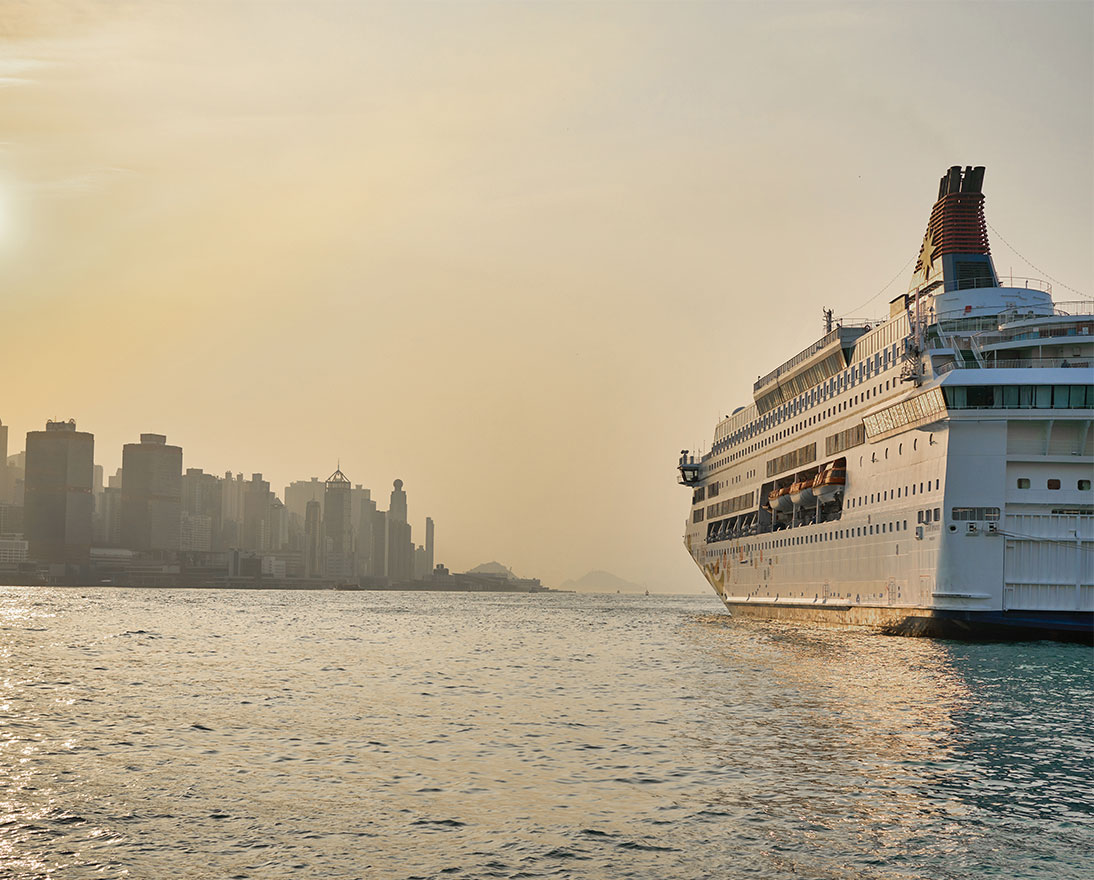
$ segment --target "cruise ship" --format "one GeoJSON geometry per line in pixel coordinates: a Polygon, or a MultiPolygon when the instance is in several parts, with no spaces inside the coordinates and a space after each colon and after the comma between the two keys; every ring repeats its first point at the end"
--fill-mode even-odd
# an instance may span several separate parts
{"type": "Polygon", "coordinates": [[[1043,637],[1082,641],[1094,640],[1094,301],[1054,302],[1050,285],[1027,279],[1000,278],[991,257],[984,211],[983,168],[954,166],[942,177],[908,290],[889,302],[888,316],[878,321],[837,321],[825,310],[823,336],[754,383],[752,402],[718,422],[709,452],[681,452],[678,481],[693,493],[683,543],[731,614],[872,626],[896,634],[968,638],[1043,637]]]}

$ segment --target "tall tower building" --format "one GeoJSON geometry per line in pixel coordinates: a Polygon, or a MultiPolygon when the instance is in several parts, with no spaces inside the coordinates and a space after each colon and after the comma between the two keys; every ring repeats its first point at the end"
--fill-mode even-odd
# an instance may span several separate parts
{"type": "Polygon", "coordinates": [[[352,484],[338,468],[326,481],[323,506],[323,530],[325,539],[330,543],[326,561],[326,573],[329,578],[353,578],[356,573],[354,554],[352,506],[352,484]]]}
{"type": "Polygon", "coordinates": [[[182,447],[167,445],[165,434],[142,433],[140,443],[123,445],[121,509],[121,542],[124,547],[141,552],[178,552],[180,545],[182,466],[182,447]]]}
{"type": "Polygon", "coordinates": [[[386,556],[387,576],[393,581],[410,581],[413,577],[414,547],[411,534],[411,528],[407,521],[407,499],[402,480],[396,478],[391,494],[387,522],[387,535],[388,543],[386,556]]]}
{"type": "Polygon", "coordinates": [[[24,532],[29,544],[29,558],[44,562],[81,564],[89,560],[92,530],[93,499],[92,495],[94,440],[91,433],[77,431],[75,420],[64,422],[47,422],[45,430],[27,433],[24,502],[24,532]]]}
{"type": "Polygon", "coordinates": [[[0,421],[0,503],[10,503],[13,487],[13,481],[7,461],[8,449],[8,427],[0,421]]]}
{"type": "Polygon", "coordinates": [[[403,488],[403,481],[400,479],[396,479],[393,484],[393,489],[390,496],[389,511],[389,517],[397,521],[404,522],[408,521],[407,495],[403,488]]]}
{"type": "Polygon", "coordinates": [[[305,576],[311,578],[320,577],[324,573],[322,568],[324,543],[321,526],[321,507],[318,500],[309,500],[305,506],[304,529],[305,540],[304,547],[304,560],[305,576]]]}
{"type": "Polygon", "coordinates": [[[272,549],[276,538],[273,534],[274,525],[273,521],[272,506],[275,496],[270,489],[270,483],[263,479],[262,473],[253,473],[250,481],[243,484],[243,508],[241,541],[238,545],[241,549],[262,552],[272,549]]]}
{"type": "Polygon", "coordinates": [[[431,576],[435,566],[434,545],[434,522],[431,518],[427,517],[425,521],[425,546],[427,569],[427,577],[431,576]]]}

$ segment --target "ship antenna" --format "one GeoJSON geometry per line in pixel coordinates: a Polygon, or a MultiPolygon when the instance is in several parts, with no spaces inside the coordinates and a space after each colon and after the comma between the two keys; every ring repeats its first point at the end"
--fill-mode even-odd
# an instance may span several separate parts
{"type": "Polygon", "coordinates": [[[831,332],[833,328],[833,313],[832,309],[822,308],[822,312],[825,325],[825,332],[826,334],[831,332]]]}

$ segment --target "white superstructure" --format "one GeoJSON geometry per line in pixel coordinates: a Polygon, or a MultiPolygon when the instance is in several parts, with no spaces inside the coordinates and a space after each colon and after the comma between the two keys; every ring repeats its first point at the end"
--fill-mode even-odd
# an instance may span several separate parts
{"type": "Polygon", "coordinates": [[[754,402],[718,423],[711,451],[698,457],[682,453],[679,480],[694,491],[684,545],[731,612],[877,625],[899,632],[952,634],[1039,633],[1089,640],[1094,616],[1094,310],[1090,303],[1054,304],[1047,284],[997,277],[988,247],[981,189],[984,168],[955,168],[943,177],[909,292],[891,301],[888,319],[858,326],[828,322],[826,335],[754,384],[754,402]]]}

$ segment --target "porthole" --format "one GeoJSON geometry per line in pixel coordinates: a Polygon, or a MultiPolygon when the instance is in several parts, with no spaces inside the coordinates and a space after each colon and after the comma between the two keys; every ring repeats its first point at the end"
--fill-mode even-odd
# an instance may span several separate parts
{"type": "Polygon", "coordinates": [[[898,455],[902,455],[902,443],[901,443],[899,444],[898,445],[898,455]]]}
{"type": "Polygon", "coordinates": [[[1089,491],[1091,488],[1091,480],[1087,479],[1080,479],[1077,483],[1077,489],[1080,491],[1089,491]]]}
{"type": "Polygon", "coordinates": [[[887,446],[884,451],[884,458],[888,460],[888,455],[889,449],[887,446]]]}
{"type": "Polygon", "coordinates": [[[1058,479],[1049,479],[1047,482],[1047,488],[1050,490],[1059,490],[1061,487],[1061,481],[1058,479]]]}
{"type": "Polygon", "coordinates": [[[913,438],[913,451],[917,450],[918,439],[919,438],[913,438]]]}

